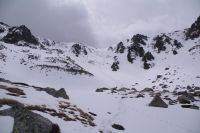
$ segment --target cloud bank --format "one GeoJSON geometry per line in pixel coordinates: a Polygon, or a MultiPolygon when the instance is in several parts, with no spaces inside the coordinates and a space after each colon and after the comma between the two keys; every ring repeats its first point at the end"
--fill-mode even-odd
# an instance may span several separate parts
{"type": "Polygon", "coordinates": [[[149,1],[143,0],[72,0],[0,0],[0,20],[11,25],[19,25],[24,24],[28,26],[35,35],[46,37],[57,41],[74,42],[81,42],[90,45],[100,47],[104,47],[115,44],[137,33],[140,33],[148,35],[154,35],[163,32],[168,32],[176,30],[181,30],[190,26],[200,14],[200,0],[153,0],[149,1]]]}

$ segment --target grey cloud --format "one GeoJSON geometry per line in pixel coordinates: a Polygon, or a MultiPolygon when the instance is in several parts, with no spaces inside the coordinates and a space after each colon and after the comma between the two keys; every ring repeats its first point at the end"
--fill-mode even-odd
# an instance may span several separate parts
{"type": "Polygon", "coordinates": [[[121,0],[87,0],[90,5],[90,9],[95,14],[93,18],[94,23],[99,23],[99,25],[95,25],[96,30],[99,37],[99,42],[105,45],[114,43],[118,43],[120,40],[125,39],[132,36],[133,34],[140,33],[151,35],[157,34],[163,32],[170,32],[176,30],[181,30],[190,26],[200,14],[200,0],[125,0],[127,1],[121,0]]]}
{"type": "Polygon", "coordinates": [[[37,35],[47,37],[58,41],[75,42],[81,42],[100,47],[104,47],[115,44],[137,33],[142,33],[148,35],[154,35],[163,32],[170,32],[176,30],[181,30],[190,26],[200,14],[200,0],[0,0],[0,20],[12,25],[17,25],[24,24],[31,28],[32,31],[37,35]]]}
{"type": "Polygon", "coordinates": [[[88,13],[85,7],[81,2],[77,2],[72,0],[70,0],[66,3],[60,0],[4,0],[0,2],[1,7],[0,12],[0,16],[1,20],[11,25],[19,25],[24,24],[28,26],[34,34],[40,36],[52,39],[57,41],[76,42],[80,42],[85,43],[91,45],[95,45],[96,43],[95,38],[92,27],[89,21],[88,13]]]}

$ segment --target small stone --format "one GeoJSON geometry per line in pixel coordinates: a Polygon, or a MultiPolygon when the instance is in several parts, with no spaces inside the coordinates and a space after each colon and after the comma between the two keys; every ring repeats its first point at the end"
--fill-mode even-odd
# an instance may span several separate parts
{"type": "Polygon", "coordinates": [[[138,98],[142,97],[143,99],[144,95],[140,94],[139,94],[135,97],[138,98]]]}

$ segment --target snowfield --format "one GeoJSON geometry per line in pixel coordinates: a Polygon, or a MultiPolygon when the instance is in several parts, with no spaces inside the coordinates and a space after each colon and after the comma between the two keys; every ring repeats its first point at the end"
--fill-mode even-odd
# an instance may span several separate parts
{"type": "MultiPolygon", "coordinates": [[[[180,93],[184,91],[199,92],[193,88],[200,86],[200,73],[199,69],[200,63],[200,48],[196,45],[200,45],[200,38],[185,40],[185,35],[183,31],[165,34],[171,38],[177,40],[182,44],[182,48],[176,49],[177,54],[173,54],[174,47],[170,45],[166,45],[166,50],[159,53],[152,45],[155,41],[153,37],[150,37],[145,41],[146,45],[142,45],[145,52],[150,51],[156,59],[149,61],[150,67],[148,70],[144,69],[144,62],[141,57],[136,56],[132,64],[127,59],[128,48],[132,42],[123,41],[124,46],[126,47],[124,53],[116,53],[117,47],[115,44],[112,48],[94,48],[80,43],[76,48],[73,43],[55,42],[48,39],[38,37],[39,45],[26,45],[26,42],[21,41],[16,45],[0,41],[0,99],[12,99],[24,104],[25,106],[32,105],[44,106],[47,108],[53,109],[58,112],[63,112],[70,117],[77,121],[66,121],[62,118],[56,116],[52,116],[49,112],[33,111],[47,118],[53,122],[58,124],[62,133],[134,133],[156,133],[160,132],[165,133],[200,133],[200,113],[199,109],[183,108],[181,104],[177,101],[180,93]],[[42,88],[49,87],[58,90],[63,87],[70,99],[57,98],[43,91],[38,91],[37,87],[42,88]],[[155,95],[159,95],[168,104],[168,108],[150,107],[149,104],[155,95]],[[85,112],[95,119],[92,121],[96,126],[89,125],[89,119],[83,118],[86,123],[76,118],[82,118],[81,111],[85,112]],[[17,88],[25,93],[25,95],[19,95],[9,92],[9,88],[17,88]],[[119,63],[119,68],[116,72],[111,69],[111,66],[116,59],[119,63]],[[123,126],[126,130],[117,130],[112,127],[113,124],[118,124],[123,126]],[[66,101],[70,108],[62,110],[60,105],[65,103],[66,101]],[[101,92],[96,92],[96,88],[106,87],[108,89],[101,92]],[[146,88],[152,88],[154,92],[141,91],[146,88]],[[169,99],[176,101],[172,106],[169,99]],[[24,83],[28,85],[20,84],[16,84],[16,82],[24,83]],[[143,96],[138,97],[139,93],[143,96]],[[71,107],[75,110],[70,110],[71,107]]],[[[0,133],[11,133],[15,119],[9,116],[0,116],[0,133]]],[[[190,104],[200,107],[200,96],[195,96],[195,100],[190,104]]],[[[4,25],[0,24],[6,30],[0,34],[0,39],[8,34],[8,27],[4,25]]],[[[0,110],[6,109],[11,106],[3,105],[0,110]]]]}

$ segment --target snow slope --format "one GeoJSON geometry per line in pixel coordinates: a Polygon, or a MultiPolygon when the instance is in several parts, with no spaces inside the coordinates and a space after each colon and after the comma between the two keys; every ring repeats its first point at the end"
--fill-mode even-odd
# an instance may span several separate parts
{"type": "MultiPolygon", "coordinates": [[[[38,45],[33,44],[23,41],[13,44],[0,41],[0,77],[13,82],[21,82],[31,85],[28,87],[2,82],[0,84],[12,87],[18,87],[26,93],[26,97],[8,95],[6,90],[0,89],[0,98],[14,99],[26,105],[44,105],[59,111],[59,101],[66,101],[77,106],[87,113],[91,112],[95,113],[94,119],[95,127],[83,124],[79,121],[64,121],[64,120],[39,111],[33,111],[48,118],[52,121],[60,126],[62,132],[80,133],[95,133],[93,132],[114,133],[120,132],[129,133],[135,132],[146,133],[160,132],[167,133],[171,132],[182,133],[199,133],[200,114],[199,110],[182,108],[181,104],[171,105],[166,109],[161,108],[149,107],[148,105],[152,98],[150,93],[142,93],[146,98],[134,98],[145,88],[153,88],[155,92],[159,93],[166,89],[170,93],[162,93],[161,96],[163,99],[167,96],[174,100],[178,97],[173,94],[174,91],[183,91],[187,90],[187,86],[195,87],[200,85],[200,73],[199,69],[200,63],[200,38],[191,39],[185,40],[185,30],[164,34],[171,39],[170,43],[165,45],[167,50],[159,52],[154,46],[156,42],[154,37],[149,37],[144,41],[146,45],[139,44],[144,49],[145,53],[149,50],[154,57],[154,60],[148,61],[150,65],[150,69],[144,69],[144,63],[143,58],[137,55],[132,55],[134,59],[132,64],[126,59],[133,42],[131,39],[122,41],[125,49],[122,53],[117,52],[117,45],[107,48],[95,48],[82,44],[75,43],[55,42],[51,40],[37,37],[38,45]],[[64,88],[71,99],[69,100],[53,97],[44,92],[36,91],[32,86],[49,87],[57,89],[64,88]],[[115,87],[120,88],[125,87],[130,89],[135,88],[138,92],[132,94],[130,90],[114,93],[107,91],[100,93],[95,92],[96,89],[103,87],[111,88],[115,87]],[[111,127],[115,123],[122,125],[126,130],[120,131],[111,127]],[[118,71],[113,71],[111,67],[114,61],[119,61],[118,71]],[[182,44],[182,48],[175,48],[172,44],[175,39],[182,44]],[[178,54],[173,54],[175,49],[178,54]]],[[[8,34],[10,26],[0,24],[0,26],[4,31],[0,33],[0,40],[8,34]]],[[[8,133],[13,124],[13,120],[8,117],[9,126],[7,131],[1,124],[1,132],[8,133]]],[[[199,97],[194,97],[197,99],[192,104],[200,106],[199,97]]],[[[0,122],[8,118],[0,116],[0,122]]],[[[166,98],[164,101],[168,104],[166,98]]],[[[163,34],[158,35],[163,37],[163,34]]]]}

